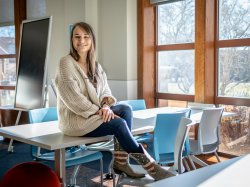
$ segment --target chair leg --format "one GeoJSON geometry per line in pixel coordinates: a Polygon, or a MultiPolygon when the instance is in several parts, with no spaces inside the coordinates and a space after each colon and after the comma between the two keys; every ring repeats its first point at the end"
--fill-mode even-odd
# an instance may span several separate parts
{"type": "Polygon", "coordinates": [[[217,151],[214,152],[214,153],[219,163],[220,161],[221,163],[221,161],[218,155],[217,151]]]}
{"type": "Polygon", "coordinates": [[[79,172],[81,165],[76,165],[78,166],[75,166],[73,173],[70,179],[70,185],[68,186],[76,186],[76,178],[79,172]]]}
{"type": "Polygon", "coordinates": [[[119,187],[124,185],[122,185],[122,180],[125,176],[124,175],[126,174],[122,173],[118,175],[117,183],[116,183],[115,187],[119,187]]]}
{"type": "Polygon", "coordinates": [[[198,158],[193,155],[190,156],[192,160],[193,161],[200,165],[201,166],[208,166],[208,164],[198,158]]]}
{"type": "Polygon", "coordinates": [[[185,169],[186,167],[189,172],[190,170],[190,168],[186,160],[186,157],[185,159],[184,157],[183,162],[185,166],[185,169]]]}
{"type": "Polygon", "coordinates": [[[190,162],[193,169],[196,170],[196,166],[195,166],[193,161],[190,155],[188,155],[188,158],[190,162]]]}
{"type": "Polygon", "coordinates": [[[103,187],[103,160],[101,157],[100,162],[100,175],[101,179],[100,186],[103,187]]]}

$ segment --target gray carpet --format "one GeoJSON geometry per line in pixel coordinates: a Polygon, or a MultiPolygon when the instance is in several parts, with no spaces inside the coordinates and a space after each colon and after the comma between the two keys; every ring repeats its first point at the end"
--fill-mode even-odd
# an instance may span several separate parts
{"type": "MultiPolygon", "coordinates": [[[[26,144],[18,142],[14,142],[14,152],[12,153],[8,153],[7,150],[8,146],[8,142],[0,140],[0,179],[2,179],[3,175],[11,168],[17,164],[19,164],[25,162],[33,161],[33,159],[30,154],[30,146],[26,144]]],[[[91,187],[100,186],[100,178],[99,161],[89,163],[85,164],[82,165],[79,173],[77,179],[77,184],[82,187],[91,187]]],[[[108,166],[110,162],[111,158],[111,157],[110,153],[103,152],[104,158],[104,173],[108,173],[108,166]]],[[[69,183],[69,179],[72,174],[74,167],[69,167],[66,169],[67,183],[68,185],[69,183]]],[[[112,186],[112,180],[105,180],[104,186],[112,186]]],[[[54,168],[53,163],[54,162],[41,162],[47,165],[51,168],[53,169],[54,168]]]]}

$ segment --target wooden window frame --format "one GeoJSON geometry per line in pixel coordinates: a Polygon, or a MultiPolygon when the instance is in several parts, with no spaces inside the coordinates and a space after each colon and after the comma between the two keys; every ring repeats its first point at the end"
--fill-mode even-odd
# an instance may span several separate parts
{"type": "MultiPolygon", "coordinates": [[[[155,56],[156,54],[155,63],[155,79],[156,83],[158,82],[157,70],[158,62],[157,56],[156,53],[163,51],[169,51],[190,50],[194,50],[195,44],[193,43],[180,43],[176,44],[158,45],[157,42],[158,34],[159,33],[155,32],[155,56]]],[[[158,92],[157,85],[157,84],[155,86],[155,100],[156,98],[155,104],[157,107],[158,103],[157,101],[161,99],[168,100],[173,100],[190,101],[194,101],[194,95],[190,94],[182,94],[170,93],[166,93],[158,92]]],[[[156,7],[155,9],[155,24],[156,22],[155,28],[157,28],[157,19],[158,11],[156,7]]],[[[156,31],[158,30],[156,29],[155,29],[156,31]]]]}
{"type": "Polygon", "coordinates": [[[232,105],[250,106],[250,99],[239,98],[221,97],[217,97],[217,48],[229,46],[232,47],[237,47],[249,45],[250,39],[221,40],[221,41],[216,40],[218,23],[217,14],[218,14],[217,5],[218,0],[211,0],[207,1],[195,0],[195,41],[194,45],[195,55],[195,95],[189,95],[161,93],[157,93],[156,90],[156,52],[159,51],[173,49],[184,49],[191,48],[193,44],[181,44],[156,46],[156,39],[157,34],[156,29],[156,7],[150,4],[150,0],[138,0],[138,73],[138,98],[145,98],[148,107],[155,107],[157,103],[156,99],[191,101],[203,103],[208,103],[232,105]]]}
{"type": "MultiPolygon", "coordinates": [[[[0,55],[0,59],[12,58],[16,58],[16,67],[18,67],[18,54],[20,45],[20,41],[21,25],[22,21],[26,19],[26,0],[14,0],[14,16],[15,34],[15,48],[16,54],[10,54],[0,55]]],[[[0,90],[15,90],[15,86],[1,86],[0,84],[0,90]]]]}
{"type": "MultiPolygon", "coordinates": [[[[216,0],[215,3],[216,15],[215,19],[216,25],[215,23],[216,27],[215,38],[216,36],[215,45],[215,54],[216,60],[215,58],[216,68],[216,72],[218,72],[219,61],[218,60],[218,52],[220,48],[231,47],[236,47],[249,46],[250,48],[250,38],[239,39],[235,39],[219,40],[219,15],[219,5],[218,1],[220,0],[216,0]]],[[[235,105],[238,106],[250,106],[250,98],[246,98],[228,97],[222,97],[217,95],[218,91],[218,74],[216,73],[215,79],[216,81],[215,86],[216,84],[215,95],[215,104],[235,105]]]]}

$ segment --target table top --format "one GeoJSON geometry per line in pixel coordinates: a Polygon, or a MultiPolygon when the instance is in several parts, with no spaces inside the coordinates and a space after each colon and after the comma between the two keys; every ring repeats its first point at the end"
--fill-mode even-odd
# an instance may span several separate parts
{"type": "Polygon", "coordinates": [[[216,187],[236,187],[234,186],[246,187],[250,186],[250,180],[249,176],[250,166],[250,155],[246,155],[228,160],[215,164],[211,165],[195,170],[173,177],[162,180],[146,185],[148,187],[160,187],[164,186],[179,187],[216,187]]]}
{"type": "Polygon", "coordinates": [[[0,128],[0,135],[2,136],[29,144],[41,147],[49,150],[53,150],[73,146],[84,144],[95,143],[101,141],[106,141],[110,140],[113,136],[93,137],[77,137],[67,136],[65,135],[59,130],[58,125],[58,121],[52,121],[48,122],[31,124],[19,125],[15,126],[11,126],[0,128]]]}
{"type": "Polygon", "coordinates": [[[172,107],[160,107],[158,108],[153,108],[142,110],[133,111],[133,117],[135,118],[142,119],[146,119],[154,117],[158,114],[163,113],[168,113],[180,111],[185,110],[188,108],[172,107]]]}
{"type": "MultiPolygon", "coordinates": [[[[133,113],[133,117],[136,119],[140,119],[142,121],[146,121],[150,119],[151,120],[155,118],[157,114],[165,113],[178,112],[182,111],[187,109],[188,108],[170,107],[162,107],[158,108],[154,108],[142,110],[134,111],[133,113]]],[[[202,110],[196,110],[196,112],[192,114],[192,112],[190,118],[196,122],[199,123],[202,115],[202,110]]],[[[235,115],[235,113],[229,112],[223,112],[222,117],[231,117],[235,115]]]]}
{"type": "MultiPolygon", "coordinates": [[[[94,143],[102,141],[106,141],[110,140],[113,136],[95,137],[73,137],[64,135],[58,128],[58,121],[50,121],[52,122],[38,123],[4,127],[0,128],[0,136],[2,136],[29,144],[41,147],[46,149],[53,150],[77,145],[94,143]]],[[[151,132],[154,130],[155,120],[156,114],[160,113],[173,112],[184,110],[186,108],[170,107],[164,107],[160,108],[156,108],[137,111],[133,111],[134,118],[134,122],[132,127],[132,131],[133,135],[141,134],[147,132],[151,132]]],[[[201,117],[201,113],[199,114],[197,113],[195,117],[197,121],[201,117]]]]}
{"type": "MultiPolygon", "coordinates": [[[[50,150],[52,150],[64,148],[78,145],[95,143],[112,139],[112,136],[94,137],[74,137],[65,135],[59,130],[58,125],[58,121],[49,121],[51,122],[38,123],[4,127],[0,128],[0,136],[4,136],[4,137],[12,139],[25,143],[41,147],[50,150]]],[[[135,135],[141,134],[147,132],[152,132],[154,128],[152,125],[146,125],[142,123],[135,123],[131,132],[135,135]]]]}

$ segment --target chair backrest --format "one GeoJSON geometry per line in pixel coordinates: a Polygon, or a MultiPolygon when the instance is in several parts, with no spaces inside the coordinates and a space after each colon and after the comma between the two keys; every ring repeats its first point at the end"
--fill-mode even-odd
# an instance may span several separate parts
{"type": "Polygon", "coordinates": [[[139,99],[135,100],[127,100],[119,101],[119,103],[127,104],[131,106],[133,111],[146,109],[146,104],[144,99],[139,99]]]}
{"type": "Polygon", "coordinates": [[[50,85],[56,97],[57,97],[57,93],[55,83],[55,79],[51,79],[51,84],[50,85]]]}
{"type": "MultiPolygon", "coordinates": [[[[29,110],[28,114],[30,123],[39,123],[43,122],[54,121],[58,120],[57,109],[56,107],[51,107],[47,108],[41,108],[37,109],[29,110]]],[[[35,157],[39,155],[40,155],[40,148],[39,148],[35,146],[31,146],[31,154],[34,158],[35,157]]]]}
{"type": "Polygon", "coordinates": [[[158,155],[162,154],[169,153],[174,153],[174,150],[177,132],[182,117],[188,117],[190,110],[188,109],[183,111],[172,113],[157,114],[156,118],[156,122],[154,130],[154,138],[153,142],[154,146],[154,152],[155,160],[159,162],[160,156],[158,155]]]}
{"type": "Polygon", "coordinates": [[[58,120],[57,112],[57,108],[55,107],[50,107],[48,108],[42,108],[30,110],[28,113],[29,117],[30,123],[38,123],[42,122],[53,121],[58,120]]]}
{"type": "Polygon", "coordinates": [[[212,108],[208,109],[204,109],[202,114],[201,119],[198,130],[198,148],[200,152],[203,152],[203,149],[205,145],[208,147],[210,146],[208,145],[214,145],[218,146],[219,144],[219,129],[221,121],[221,118],[224,108],[212,108]]]}
{"type": "Polygon", "coordinates": [[[189,132],[191,126],[195,124],[195,122],[188,118],[183,117],[180,122],[179,125],[177,132],[176,139],[175,138],[174,156],[174,170],[178,170],[179,175],[181,172],[182,174],[182,158],[185,142],[189,132]]]}
{"type": "Polygon", "coordinates": [[[192,109],[191,110],[191,113],[194,114],[198,112],[200,112],[205,109],[214,108],[215,108],[217,107],[213,104],[198,103],[194,102],[188,102],[188,108],[192,109]]]}

